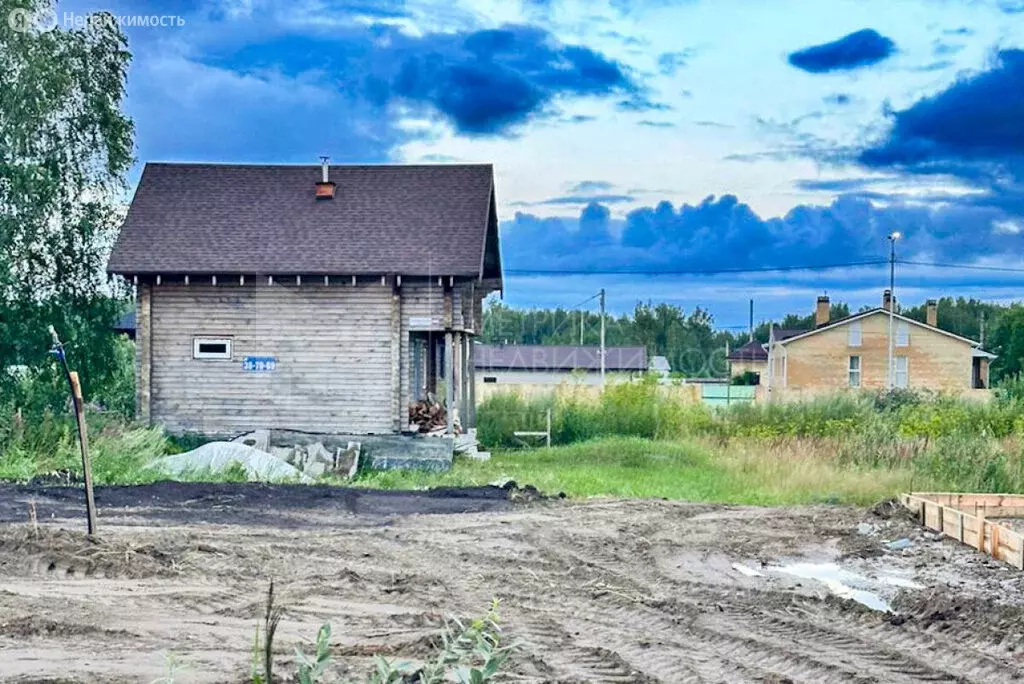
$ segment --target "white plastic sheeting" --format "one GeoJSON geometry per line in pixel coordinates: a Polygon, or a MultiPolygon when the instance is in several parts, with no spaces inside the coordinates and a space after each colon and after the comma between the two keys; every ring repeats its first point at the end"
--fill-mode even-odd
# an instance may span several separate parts
{"type": "Polygon", "coordinates": [[[310,483],[314,480],[282,459],[266,452],[243,444],[230,442],[210,442],[188,452],[167,456],[157,460],[153,466],[172,477],[178,477],[207,472],[218,473],[226,470],[236,463],[245,469],[250,481],[278,482],[283,481],[310,483]]]}

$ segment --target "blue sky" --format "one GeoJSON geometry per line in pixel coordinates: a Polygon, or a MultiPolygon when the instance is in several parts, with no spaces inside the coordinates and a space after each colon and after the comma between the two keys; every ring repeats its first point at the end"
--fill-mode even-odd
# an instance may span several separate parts
{"type": "MultiPolygon", "coordinates": [[[[106,8],[118,14],[175,14],[184,25],[128,29],[133,53],[127,106],[137,125],[137,157],[146,160],[308,163],[327,153],[337,162],[492,162],[496,170],[509,304],[525,306],[570,306],[605,286],[612,310],[626,310],[642,298],[708,308],[722,327],[744,325],[748,299],[754,297],[759,317],[809,310],[822,291],[857,306],[876,303],[889,276],[885,267],[695,275],[638,274],[857,263],[886,257],[888,232],[901,229],[900,256],[918,262],[1024,268],[1024,0],[773,0],[291,0],[92,1],[58,2],[58,14],[106,8]],[[515,270],[633,272],[629,275],[526,275],[515,270]]],[[[897,286],[907,304],[948,293],[1004,301],[1020,296],[1024,273],[900,264],[897,286]]]]}

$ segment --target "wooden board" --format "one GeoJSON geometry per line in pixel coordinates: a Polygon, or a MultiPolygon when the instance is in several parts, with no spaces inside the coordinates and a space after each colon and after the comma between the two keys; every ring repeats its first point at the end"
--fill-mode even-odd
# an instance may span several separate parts
{"type": "Polygon", "coordinates": [[[920,493],[906,493],[899,496],[902,504],[916,515],[923,525],[1024,571],[1024,536],[989,517],[1014,517],[1018,514],[1008,513],[1019,508],[1024,509],[1024,496],[995,494],[920,493]]]}

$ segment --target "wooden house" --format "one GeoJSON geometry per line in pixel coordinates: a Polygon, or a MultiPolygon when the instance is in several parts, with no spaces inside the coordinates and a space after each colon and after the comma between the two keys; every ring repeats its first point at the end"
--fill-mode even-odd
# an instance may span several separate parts
{"type": "Polygon", "coordinates": [[[260,428],[360,435],[400,433],[408,428],[408,404],[439,390],[466,427],[474,425],[473,337],[482,327],[482,299],[503,287],[493,171],[491,165],[329,165],[308,166],[148,163],[145,168],[107,268],[136,284],[137,412],[141,421],[164,425],[170,432],[232,435],[260,428]]]}

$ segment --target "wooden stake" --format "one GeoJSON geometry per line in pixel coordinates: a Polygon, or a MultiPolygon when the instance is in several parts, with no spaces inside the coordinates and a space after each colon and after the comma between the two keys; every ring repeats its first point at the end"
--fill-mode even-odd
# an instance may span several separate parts
{"type": "Polygon", "coordinates": [[[73,401],[79,436],[84,477],[87,515],[87,527],[89,536],[95,536],[97,527],[94,496],[91,469],[91,463],[88,450],[87,427],[84,414],[84,405],[80,382],[76,371],[70,371],[69,376],[73,394],[73,401]]]}

